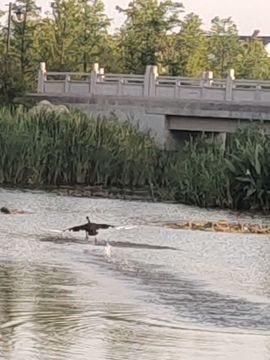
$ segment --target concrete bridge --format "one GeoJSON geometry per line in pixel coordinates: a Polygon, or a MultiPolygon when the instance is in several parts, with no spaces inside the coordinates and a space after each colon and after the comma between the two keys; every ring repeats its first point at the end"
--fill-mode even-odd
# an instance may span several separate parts
{"type": "Polygon", "coordinates": [[[99,114],[109,115],[114,114],[119,121],[129,120],[138,124],[142,130],[149,130],[161,147],[169,147],[184,140],[191,134],[195,135],[202,132],[215,134],[224,141],[226,133],[234,131],[238,127],[254,121],[264,127],[270,132],[270,81],[252,80],[239,80],[234,78],[234,71],[230,70],[226,79],[214,79],[211,71],[203,73],[201,78],[194,78],[163,76],[159,76],[156,66],[148,66],[144,75],[133,75],[107,74],[95,64],[92,73],[77,73],[47,72],[42,62],[39,72],[38,93],[27,95],[38,100],[46,99],[57,104],[69,104],[95,116],[99,114]]]}

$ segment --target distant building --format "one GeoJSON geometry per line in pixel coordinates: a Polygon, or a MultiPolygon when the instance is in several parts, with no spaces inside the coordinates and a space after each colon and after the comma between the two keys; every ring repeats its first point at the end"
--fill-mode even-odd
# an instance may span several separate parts
{"type": "Polygon", "coordinates": [[[256,29],[251,36],[243,35],[239,35],[239,40],[245,42],[250,40],[256,38],[261,41],[264,45],[266,51],[267,51],[269,57],[270,55],[270,36],[259,36],[259,32],[261,31],[256,29]]]}
{"type": "Polygon", "coordinates": [[[265,46],[270,43],[270,36],[259,36],[255,34],[250,35],[252,36],[248,35],[239,35],[239,39],[242,41],[246,41],[256,38],[259,40],[261,40],[265,46]]]}
{"type": "MultiPolygon", "coordinates": [[[[270,35],[268,36],[259,36],[260,30],[256,29],[252,34],[253,35],[240,35],[238,36],[240,41],[243,42],[249,41],[250,40],[256,38],[259,40],[261,40],[264,45],[266,50],[270,57],[270,35]]],[[[211,36],[211,31],[208,31],[207,34],[209,36],[211,36]]]]}

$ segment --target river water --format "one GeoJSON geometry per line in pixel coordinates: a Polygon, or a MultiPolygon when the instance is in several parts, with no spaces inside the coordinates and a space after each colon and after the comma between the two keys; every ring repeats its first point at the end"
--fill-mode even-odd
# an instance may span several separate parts
{"type": "MultiPolygon", "coordinates": [[[[265,235],[217,233],[169,229],[161,226],[161,222],[185,220],[203,221],[214,220],[236,220],[236,214],[224,211],[206,210],[180,205],[60,196],[50,193],[0,189],[0,206],[30,210],[32,214],[16,215],[0,215],[0,359],[19,360],[48,359],[59,360],[119,360],[216,359],[253,359],[270,359],[270,237],[265,235]],[[99,231],[96,246],[92,240],[86,241],[83,233],[55,232],[84,222],[87,214],[93,221],[110,223],[120,228],[99,231]],[[107,241],[111,244],[111,252],[105,245],[107,241]]],[[[237,220],[259,223],[268,219],[242,217],[237,220]]]]}

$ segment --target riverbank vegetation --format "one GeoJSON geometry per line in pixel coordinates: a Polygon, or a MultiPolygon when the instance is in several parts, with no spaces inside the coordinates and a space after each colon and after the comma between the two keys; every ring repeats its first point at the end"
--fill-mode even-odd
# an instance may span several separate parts
{"type": "Polygon", "coordinates": [[[226,150],[211,137],[201,137],[195,140],[191,139],[180,151],[166,152],[158,149],[149,135],[145,135],[129,123],[120,123],[113,119],[100,118],[92,119],[76,110],[66,113],[58,114],[46,112],[31,113],[21,108],[14,109],[2,108],[0,112],[0,185],[41,187],[51,185],[59,186],[63,185],[98,186],[104,189],[112,187],[125,188],[132,190],[146,190],[153,199],[174,201],[206,207],[221,207],[235,209],[251,209],[270,210],[270,137],[261,129],[252,126],[239,130],[228,136],[226,150]]]}
{"type": "Polygon", "coordinates": [[[7,7],[0,9],[1,22],[5,25],[0,28],[0,63],[4,73],[0,77],[0,98],[3,102],[13,98],[16,91],[20,92],[22,87],[27,90],[36,90],[37,72],[40,62],[46,62],[48,71],[79,71],[87,72],[91,71],[94,63],[98,62],[107,72],[144,74],[146,65],[155,64],[159,65],[159,74],[200,77],[204,70],[212,70],[215,77],[225,77],[229,68],[235,68],[236,78],[263,79],[270,79],[270,59],[261,40],[256,36],[240,40],[237,26],[231,18],[221,18],[217,16],[211,20],[210,33],[203,30],[200,15],[185,12],[185,5],[171,0],[132,0],[125,9],[116,7],[123,16],[124,21],[120,28],[110,30],[113,21],[107,17],[103,0],[55,0],[51,9],[46,13],[40,11],[35,0],[15,0],[12,5],[12,13],[9,42],[7,36],[7,7]],[[6,92],[1,96],[2,91],[6,92]]]}

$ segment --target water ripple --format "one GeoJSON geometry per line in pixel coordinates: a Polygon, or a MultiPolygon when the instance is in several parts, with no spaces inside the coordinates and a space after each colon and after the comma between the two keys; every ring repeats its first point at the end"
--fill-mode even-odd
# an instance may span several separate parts
{"type": "MultiPolygon", "coordinates": [[[[101,199],[76,198],[43,193],[0,189],[0,206],[24,208],[34,213],[20,216],[0,216],[0,359],[32,360],[41,359],[54,359],[132,360],[139,357],[148,360],[181,358],[185,360],[206,359],[250,359],[254,360],[270,358],[270,348],[267,340],[270,334],[270,298],[269,277],[270,245],[268,236],[205,233],[173,230],[160,227],[161,222],[190,220],[197,221],[236,220],[236,215],[231,212],[200,209],[188,206],[101,199]],[[50,229],[61,230],[73,224],[79,223],[89,214],[94,221],[106,221],[120,227],[99,233],[97,246],[91,241],[85,241],[84,234],[59,236],[51,234],[50,229]],[[108,242],[111,247],[111,254],[103,252],[108,242]]],[[[241,214],[243,221],[260,222],[267,220],[241,214]]]]}

